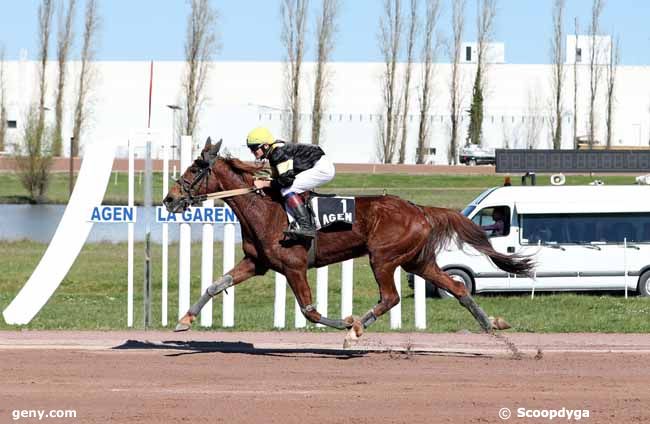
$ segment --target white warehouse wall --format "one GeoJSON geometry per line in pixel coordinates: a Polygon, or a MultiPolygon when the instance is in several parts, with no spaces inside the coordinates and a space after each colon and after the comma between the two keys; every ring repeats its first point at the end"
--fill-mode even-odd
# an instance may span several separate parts
{"type": "MultiPolygon", "coordinates": [[[[200,116],[200,127],[194,137],[199,143],[209,135],[216,139],[223,138],[225,147],[235,156],[251,159],[243,144],[246,133],[257,125],[267,125],[278,138],[283,138],[287,113],[283,111],[283,85],[284,65],[279,62],[214,62],[206,90],[207,98],[200,116]]],[[[487,67],[483,137],[484,147],[551,148],[550,131],[547,119],[551,114],[550,97],[551,65],[494,64],[487,67]]],[[[323,147],[336,163],[377,163],[378,121],[383,108],[380,80],[384,67],[383,63],[331,63],[332,82],[326,102],[323,147]]],[[[96,85],[91,98],[92,112],[81,143],[92,141],[115,143],[123,153],[130,135],[147,127],[150,62],[96,62],[96,85]]],[[[650,138],[650,67],[619,66],[618,72],[614,126],[614,145],[647,145],[650,138]]],[[[154,61],[151,128],[160,135],[158,143],[172,140],[172,111],[165,105],[180,104],[181,78],[185,63],[154,61]]],[[[10,142],[19,140],[25,111],[37,95],[37,63],[28,61],[5,61],[9,118],[18,121],[18,129],[9,130],[10,142]]],[[[432,107],[430,111],[430,147],[437,148],[434,163],[447,163],[447,147],[449,143],[449,64],[436,64],[432,107]]],[[[415,64],[413,74],[406,160],[414,163],[419,109],[416,91],[421,84],[421,64],[415,64]]],[[[304,63],[301,142],[311,141],[309,117],[312,104],[314,63],[304,63]]],[[[572,148],[573,102],[573,67],[567,66],[564,105],[563,148],[572,148]]],[[[579,66],[578,136],[587,133],[589,66],[579,66]]],[[[462,63],[463,118],[459,145],[464,145],[475,65],[462,63]]],[[[79,62],[70,62],[64,131],[65,153],[71,132],[74,95],[79,62]]],[[[603,79],[598,98],[596,139],[605,142],[605,84],[603,79]]],[[[48,121],[54,118],[54,88],[56,81],[56,63],[48,64],[48,121]]],[[[154,145],[154,155],[160,150],[154,145]]]]}

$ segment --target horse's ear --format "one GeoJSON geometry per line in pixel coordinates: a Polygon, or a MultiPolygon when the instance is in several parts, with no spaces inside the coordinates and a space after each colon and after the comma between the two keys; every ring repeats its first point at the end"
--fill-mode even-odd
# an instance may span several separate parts
{"type": "Polygon", "coordinates": [[[212,154],[217,155],[219,152],[222,145],[223,139],[220,139],[211,149],[211,153],[214,153],[212,154]]]}
{"type": "Polygon", "coordinates": [[[219,151],[221,147],[222,143],[222,139],[221,139],[214,145],[209,144],[208,142],[211,142],[210,138],[209,137],[207,142],[206,143],[206,147],[204,148],[208,148],[208,150],[204,152],[204,157],[208,162],[213,163],[215,159],[219,156],[219,151]]]}
{"type": "Polygon", "coordinates": [[[211,146],[211,137],[208,137],[206,141],[204,146],[204,150],[211,146]]]}

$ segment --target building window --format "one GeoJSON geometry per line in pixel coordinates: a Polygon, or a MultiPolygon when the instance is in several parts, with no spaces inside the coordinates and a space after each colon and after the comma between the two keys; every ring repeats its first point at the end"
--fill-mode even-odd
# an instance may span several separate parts
{"type": "Polygon", "coordinates": [[[465,50],[466,56],[466,61],[471,61],[471,46],[466,46],[466,52],[465,50]]]}
{"type": "Polygon", "coordinates": [[[6,120],[7,128],[13,129],[17,128],[17,121],[15,120],[8,120],[7,122],[6,120]]]}
{"type": "Polygon", "coordinates": [[[576,48],[576,57],[575,59],[576,63],[582,63],[582,49],[577,47],[576,48]]]}

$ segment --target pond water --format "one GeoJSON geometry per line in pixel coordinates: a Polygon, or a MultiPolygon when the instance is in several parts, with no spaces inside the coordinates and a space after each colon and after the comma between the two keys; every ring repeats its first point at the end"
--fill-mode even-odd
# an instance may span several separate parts
{"type": "MultiPolygon", "coordinates": [[[[26,240],[49,243],[54,234],[65,209],[66,205],[0,205],[0,241],[9,241],[26,240]]],[[[87,242],[93,243],[102,242],[127,242],[127,223],[96,223],[91,230],[87,242]]],[[[144,241],[146,221],[144,208],[139,207],[137,213],[138,221],[135,225],[135,241],[144,241]]],[[[162,225],[151,219],[151,240],[155,243],[161,243],[162,225]]],[[[179,224],[169,224],[169,242],[177,242],[179,238],[179,224]]],[[[192,241],[200,241],[202,237],[202,224],[192,224],[192,241]]],[[[223,224],[214,224],[214,239],[218,241],[223,240],[223,224]]],[[[240,226],[236,224],[235,230],[236,243],[241,241],[240,226]]]]}

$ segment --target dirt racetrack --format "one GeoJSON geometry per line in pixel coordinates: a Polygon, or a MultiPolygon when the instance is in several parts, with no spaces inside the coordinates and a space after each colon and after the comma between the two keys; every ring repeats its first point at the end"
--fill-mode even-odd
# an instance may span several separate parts
{"type": "Polygon", "coordinates": [[[194,332],[177,334],[161,332],[22,332],[0,332],[0,422],[101,423],[212,423],[216,422],[285,423],[489,423],[506,422],[499,417],[500,409],[508,407],[512,415],[507,423],[574,422],[575,418],[520,418],[518,412],[549,416],[541,410],[580,411],[581,421],[593,423],[649,423],[650,337],[646,335],[581,334],[561,335],[507,334],[524,357],[516,360],[501,340],[482,334],[446,334],[368,333],[354,350],[341,350],[342,333],[234,333],[194,332]],[[77,418],[13,418],[17,410],[74,410],[77,418]]]}

